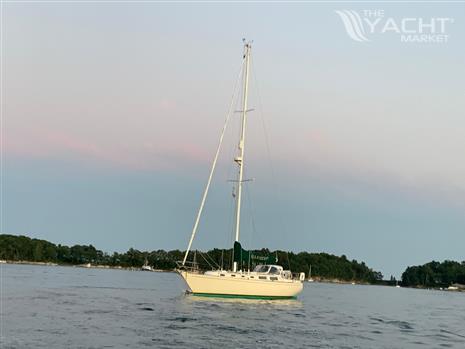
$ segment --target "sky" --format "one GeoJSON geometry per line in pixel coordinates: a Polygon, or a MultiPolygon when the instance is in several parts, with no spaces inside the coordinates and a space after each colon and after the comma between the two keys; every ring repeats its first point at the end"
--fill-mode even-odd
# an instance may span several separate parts
{"type": "MultiPolygon", "coordinates": [[[[465,115],[465,3],[252,3],[55,3],[51,2],[23,3],[3,3],[3,106],[3,232],[21,234],[63,244],[91,244],[107,252],[128,250],[185,249],[241,65],[243,37],[253,40],[249,116],[246,145],[246,177],[255,180],[246,184],[241,239],[245,247],[332,253],[361,261],[386,275],[400,276],[405,267],[435,260],[465,260],[465,115]],[[337,12],[350,9],[363,17],[366,10],[382,11],[377,28],[371,32],[367,21],[361,23],[369,41],[354,41],[337,12]],[[447,42],[401,42],[400,35],[429,33],[431,18],[447,18],[442,33],[437,22],[433,35],[447,35],[447,42]],[[390,28],[381,28],[391,18],[390,28]]],[[[231,179],[236,174],[232,159],[237,142],[239,113],[233,117],[193,248],[232,247],[232,212],[231,179]]]]}

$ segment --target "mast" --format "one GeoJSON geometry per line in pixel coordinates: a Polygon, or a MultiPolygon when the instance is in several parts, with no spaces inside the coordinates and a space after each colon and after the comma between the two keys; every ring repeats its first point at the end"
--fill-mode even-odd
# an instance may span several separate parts
{"type": "MultiPolygon", "coordinates": [[[[235,240],[237,242],[239,241],[240,227],[241,203],[242,188],[243,180],[244,158],[245,139],[245,135],[247,116],[248,89],[249,71],[249,62],[250,58],[251,42],[244,42],[244,57],[245,63],[244,76],[243,83],[244,81],[243,94],[242,117],[242,122],[239,145],[238,144],[239,154],[234,160],[239,166],[238,177],[238,186],[236,208],[235,240]]],[[[233,271],[236,272],[237,270],[237,262],[234,262],[233,267],[233,271]]]]}

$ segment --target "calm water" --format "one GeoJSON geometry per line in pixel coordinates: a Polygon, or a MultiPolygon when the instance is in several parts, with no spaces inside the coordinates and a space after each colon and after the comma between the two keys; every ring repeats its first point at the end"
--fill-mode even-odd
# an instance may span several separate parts
{"type": "Polygon", "coordinates": [[[465,348],[465,294],[371,286],[306,284],[303,292],[296,301],[273,301],[229,300],[186,296],[184,283],[177,274],[87,269],[68,267],[2,265],[3,309],[3,348],[141,348],[145,347],[166,348],[344,348],[465,348]]]}

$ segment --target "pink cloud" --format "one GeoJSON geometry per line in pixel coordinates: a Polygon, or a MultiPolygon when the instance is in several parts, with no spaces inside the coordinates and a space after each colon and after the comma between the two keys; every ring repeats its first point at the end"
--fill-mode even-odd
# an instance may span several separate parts
{"type": "Polygon", "coordinates": [[[15,137],[7,135],[4,140],[4,149],[6,153],[14,156],[38,158],[54,158],[73,159],[77,161],[99,166],[114,166],[132,170],[169,170],[194,164],[206,162],[210,155],[199,146],[192,144],[174,143],[163,141],[158,143],[150,142],[129,144],[102,144],[73,134],[51,129],[36,129],[32,132],[22,132],[22,137],[15,137]]]}

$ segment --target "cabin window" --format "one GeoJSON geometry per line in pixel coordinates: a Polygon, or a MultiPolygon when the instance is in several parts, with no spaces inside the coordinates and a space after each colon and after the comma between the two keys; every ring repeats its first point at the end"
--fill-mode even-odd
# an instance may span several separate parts
{"type": "Polygon", "coordinates": [[[251,276],[249,277],[253,279],[254,277],[255,276],[251,276]]]}
{"type": "Polygon", "coordinates": [[[231,277],[236,277],[236,275],[235,274],[231,274],[231,277]]]}
{"type": "Polygon", "coordinates": [[[225,276],[225,274],[220,274],[220,276],[225,276]]]}
{"type": "Polygon", "coordinates": [[[259,276],[259,279],[265,280],[268,278],[265,276],[259,276]]]}
{"type": "Polygon", "coordinates": [[[278,268],[277,268],[273,266],[270,268],[270,269],[269,273],[272,274],[278,274],[280,273],[278,268]]]}
{"type": "Polygon", "coordinates": [[[278,277],[274,276],[272,276],[271,275],[270,280],[274,281],[278,280],[278,277]]]}
{"type": "Polygon", "coordinates": [[[257,265],[254,270],[254,272],[263,273],[264,273],[268,272],[269,266],[267,265],[257,265]]]}

